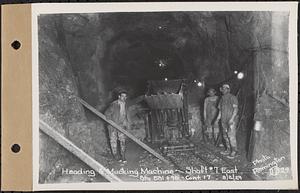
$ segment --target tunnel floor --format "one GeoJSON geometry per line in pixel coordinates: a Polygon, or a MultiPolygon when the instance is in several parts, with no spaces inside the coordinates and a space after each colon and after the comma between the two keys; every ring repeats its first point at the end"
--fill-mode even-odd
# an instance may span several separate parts
{"type": "MultiPolygon", "coordinates": [[[[110,166],[111,170],[120,172],[116,175],[125,181],[207,181],[211,180],[228,181],[251,180],[250,171],[250,164],[247,160],[245,154],[241,153],[234,159],[228,159],[220,153],[223,149],[207,142],[206,143],[200,142],[195,144],[196,148],[195,151],[185,152],[177,152],[170,155],[164,155],[172,164],[167,164],[152,155],[132,141],[128,141],[126,155],[127,163],[120,163],[116,161],[111,161],[110,166]]],[[[152,148],[159,152],[159,148],[152,145],[152,148]]]]}

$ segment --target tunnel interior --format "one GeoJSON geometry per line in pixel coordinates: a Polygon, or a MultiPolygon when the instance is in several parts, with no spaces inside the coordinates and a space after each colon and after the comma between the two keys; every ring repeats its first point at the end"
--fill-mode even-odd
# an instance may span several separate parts
{"type": "MultiPolygon", "coordinates": [[[[148,80],[156,80],[167,81],[179,79],[184,79],[187,83],[188,118],[189,128],[195,128],[197,135],[193,141],[203,141],[203,103],[209,88],[215,88],[220,97],[219,87],[224,83],[230,84],[232,93],[238,97],[240,119],[237,132],[238,146],[244,160],[250,161],[267,154],[288,156],[286,149],[289,143],[288,96],[288,46],[286,40],[288,33],[283,29],[288,23],[288,15],[284,13],[267,12],[137,12],[120,13],[53,14],[39,16],[39,49],[40,117],[65,136],[101,163],[108,164],[110,160],[104,122],[78,103],[77,97],[81,98],[102,112],[106,109],[108,104],[116,99],[116,93],[122,89],[127,90],[131,99],[146,94],[148,80]],[[256,121],[263,123],[259,136],[260,141],[253,142],[254,135],[252,131],[256,121]]],[[[47,136],[40,133],[40,149],[52,149],[50,153],[40,153],[40,182],[58,180],[55,167],[60,164],[70,164],[69,153],[47,136]]],[[[140,109],[146,107],[145,103],[133,105],[131,112],[132,128],[130,132],[136,137],[142,140],[145,136],[143,120],[139,115],[140,109]]]]}

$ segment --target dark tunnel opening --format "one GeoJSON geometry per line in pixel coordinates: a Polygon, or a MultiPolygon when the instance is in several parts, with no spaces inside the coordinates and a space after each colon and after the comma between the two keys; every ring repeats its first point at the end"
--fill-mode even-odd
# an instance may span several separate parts
{"type": "MultiPolygon", "coordinates": [[[[40,48],[40,74],[54,74],[41,76],[40,81],[45,83],[40,88],[41,92],[40,99],[41,104],[59,100],[62,106],[53,106],[51,110],[39,107],[44,119],[53,120],[46,112],[51,112],[57,121],[62,123],[64,128],[60,128],[66,136],[102,163],[109,165],[111,159],[108,135],[104,122],[92,113],[73,100],[72,96],[78,96],[101,112],[105,112],[109,104],[116,99],[118,91],[126,89],[131,100],[148,93],[149,81],[158,81],[168,83],[177,80],[184,80],[186,87],[185,106],[187,110],[186,119],[188,126],[188,133],[193,131],[197,134],[187,139],[197,144],[208,143],[205,134],[204,113],[204,101],[210,88],[214,88],[221,98],[220,87],[224,84],[229,84],[233,95],[237,97],[238,103],[238,118],[236,122],[238,151],[240,156],[234,163],[247,165],[252,160],[268,152],[275,153],[279,150],[272,149],[266,144],[261,144],[253,141],[257,133],[253,132],[256,122],[267,122],[272,129],[273,120],[260,108],[277,108],[278,104],[269,98],[270,90],[274,91],[272,96],[276,94],[284,101],[288,95],[281,92],[279,88],[274,86],[275,82],[282,85],[288,84],[286,76],[282,75],[274,81],[277,72],[285,68],[284,64],[280,66],[273,66],[272,59],[272,41],[267,33],[273,33],[284,34],[272,28],[277,25],[286,25],[289,17],[283,16],[281,23],[277,23],[272,20],[273,14],[269,12],[152,12],[148,13],[109,13],[42,15],[39,19],[40,26],[39,35],[45,39],[39,40],[40,48]],[[53,91],[59,96],[53,99],[46,94],[48,90],[57,86],[62,85],[67,88],[62,91],[53,91]],[[58,98],[63,91],[69,98],[58,98]],[[253,148],[257,143],[261,146],[260,150],[253,148]],[[253,26],[261,26],[258,31],[254,30],[253,26]],[[49,80],[56,80],[56,85],[49,80]],[[53,54],[48,50],[56,50],[53,54]],[[270,65],[273,70],[268,72],[270,65]]],[[[147,132],[144,115],[145,108],[149,108],[149,104],[144,101],[132,106],[130,110],[131,122],[131,133],[140,140],[145,140],[147,132]]],[[[273,139],[266,133],[262,135],[268,143],[273,139]]],[[[180,86],[176,91],[172,91],[168,94],[178,94],[180,86]]],[[[286,53],[281,53],[282,60],[286,60],[286,53]]],[[[289,143],[285,137],[280,143],[289,143]]],[[[45,174],[50,170],[50,166],[45,168],[45,174]]],[[[286,120],[281,120],[280,124],[287,124],[286,120]]],[[[283,42],[282,49],[286,46],[283,42]]]]}

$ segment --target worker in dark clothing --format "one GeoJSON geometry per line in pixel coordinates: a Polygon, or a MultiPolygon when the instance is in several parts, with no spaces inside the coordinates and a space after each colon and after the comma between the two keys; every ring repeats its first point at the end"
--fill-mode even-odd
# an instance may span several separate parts
{"type": "MultiPolygon", "coordinates": [[[[130,130],[130,124],[129,107],[143,100],[144,100],[145,96],[143,95],[131,100],[127,100],[127,92],[123,90],[118,93],[118,99],[112,102],[109,106],[104,113],[107,119],[111,120],[119,126],[126,130],[130,130]]],[[[126,150],[126,135],[119,131],[117,129],[110,125],[108,125],[109,140],[113,156],[116,159],[120,162],[125,163],[127,162],[125,154],[126,150]],[[120,151],[119,151],[118,146],[118,142],[120,146],[120,151]],[[120,152],[121,155],[119,155],[119,152],[120,152]]]]}
{"type": "MultiPolygon", "coordinates": [[[[106,118],[113,121],[124,129],[127,130],[129,127],[128,109],[126,104],[127,94],[125,91],[123,91],[119,93],[118,98],[117,100],[113,101],[105,112],[106,118]]],[[[126,147],[125,149],[126,137],[123,133],[120,132],[110,125],[108,125],[109,137],[109,139],[111,147],[112,152],[114,157],[121,162],[125,163],[126,162],[125,153],[126,147]],[[117,147],[118,141],[120,145],[121,158],[119,157],[117,147]]]]}
{"type": "Polygon", "coordinates": [[[221,119],[221,123],[223,130],[223,136],[225,144],[225,150],[221,152],[221,154],[226,155],[230,159],[234,159],[237,155],[237,149],[236,134],[236,130],[238,117],[237,112],[238,114],[238,102],[237,97],[231,94],[230,91],[230,87],[228,84],[224,84],[222,87],[221,91],[223,95],[222,96],[218,105],[219,111],[218,119],[221,119]]]}

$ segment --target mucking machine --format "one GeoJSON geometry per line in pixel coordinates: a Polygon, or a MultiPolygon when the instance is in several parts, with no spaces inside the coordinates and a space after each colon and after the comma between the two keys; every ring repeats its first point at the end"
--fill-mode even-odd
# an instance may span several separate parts
{"type": "Polygon", "coordinates": [[[146,130],[146,141],[155,144],[159,145],[161,150],[163,154],[171,154],[175,152],[182,151],[194,151],[195,147],[188,139],[190,136],[189,131],[188,118],[188,114],[187,91],[186,80],[182,79],[175,79],[177,80],[148,81],[148,89],[145,98],[145,100],[149,108],[145,114],[146,130]]]}

